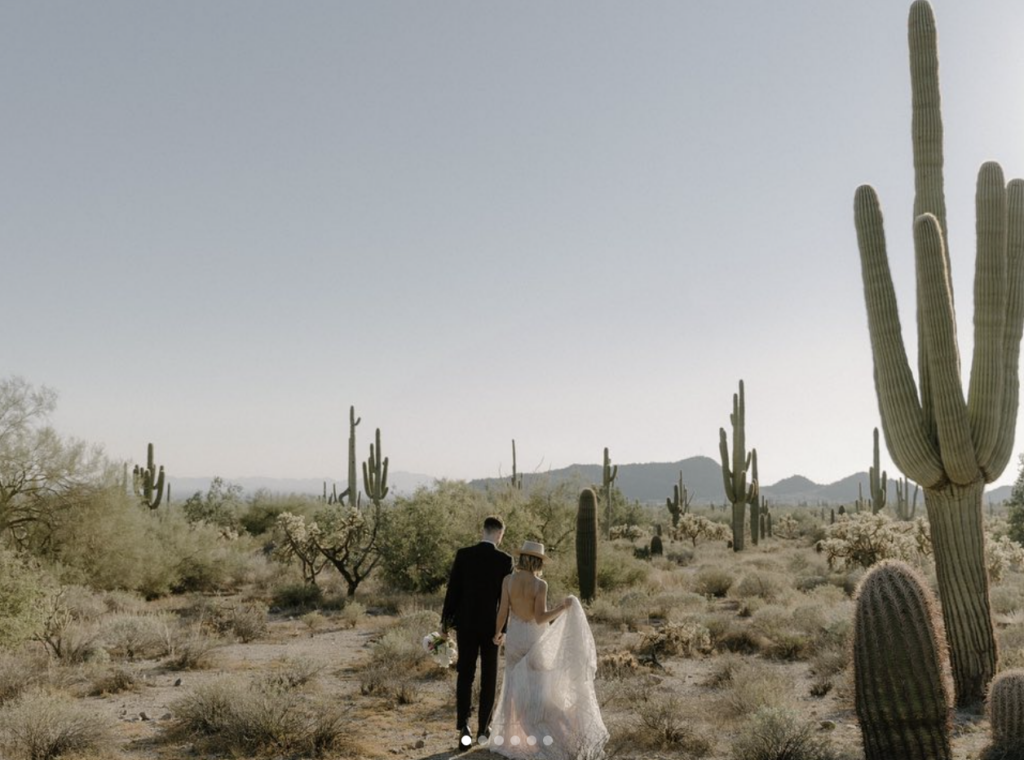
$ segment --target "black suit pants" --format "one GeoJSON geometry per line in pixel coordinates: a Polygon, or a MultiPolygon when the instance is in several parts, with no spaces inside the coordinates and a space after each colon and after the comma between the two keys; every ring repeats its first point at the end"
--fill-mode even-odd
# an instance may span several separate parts
{"type": "Polygon", "coordinates": [[[479,735],[485,732],[490,722],[495,700],[498,659],[498,646],[493,643],[493,629],[486,632],[456,629],[456,638],[458,651],[456,696],[457,700],[457,729],[468,727],[471,710],[472,691],[478,657],[481,665],[480,698],[478,717],[479,735]]]}

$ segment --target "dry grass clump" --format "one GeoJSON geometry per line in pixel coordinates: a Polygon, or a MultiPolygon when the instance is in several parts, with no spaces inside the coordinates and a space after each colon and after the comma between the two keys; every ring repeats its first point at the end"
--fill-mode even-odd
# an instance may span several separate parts
{"type": "Polygon", "coordinates": [[[637,704],[635,722],[621,732],[617,732],[612,742],[611,750],[619,749],[631,751],[638,749],[648,750],[671,751],[676,756],[688,759],[706,757],[714,748],[714,742],[707,734],[695,728],[693,717],[684,710],[681,700],[674,695],[658,695],[637,704]]]}
{"type": "Polygon", "coordinates": [[[43,658],[37,657],[25,651],[16,654],[0,652],[0,707],[16,699],[29,688],[45,681],[48,662],[43,658]]]}
{"type": "Polygon", "coordinates": [[[106,719],[66,694],[34,688],[25,692],[17,699],[6,706],[0,715],[0,756],[13,760],[48,760],[71,754],[102,751],[110,744],[111,728],[106,719]]]}
{"type": "Polygon", "coordinates": [[[420,610],[404,614],[374,642],[370,660],[365,667],[360,679],[361,694],[385,697],[390,703],[407,704],[417,701],[419,694],[419,680],[423,678],[444,678],[449,671],[438,666],[422,646],[422,637],[440,628],[440,615],[432,610],[420,610]]]}
{"type": "Polygon", "coordinates": [[[838,756],[832,745],[830,738],[811,723],[801,718],[792,710],[780,707],[766,707],[759,710],[743,722],[738,735],[731,748],[730,757],[734,760],[836,760],[838,756]]]}
{"type": "Polygon", "coordinates": [[[349,601],[344,606],[338,615],[337,618],[342,627],[349,628],[355,628],[365,618],[366,612],[365,606],[356,601],[349,601]]]}
{"type": "Polygon", "coordinates": [[[101,674],[93,683],[89,691],[91,696],[98,696],[121,693],[131,691],[138,691],[141,687],[142,677],[137,667],[127,664],[121,663],[112,665],[101,674]]]}
{"type": "Polygon", "coordinates": [[[319,757],[330,751],[336,751],[343,745],[349,723],[336,705],[320,700],[311,699],[299,689],[287,686],[284,682],[270,682],[265,679],[248,680],[227,676],[201,685],[171,706],[176,717],[173,735],[187,735],[208,751],[237,755],[266,755],[297,754],[309,757],[319,757]]]}
{"type": "Polygon", "coordinates": [[[262,676],[261,683],[265,688],[275,691],[289,691],[315,682],[323,668],[323,664],[315,660],[305,657],[286,657],[274,663],[272,670],[262,676]]]}
{"type": "Polygon", "coordinates": [[[588,611],[588,616],[592,621],[605,623],[626,628],[633,631],[637,630],[640,626],[648,623],[650,615],[649,611],[652,603],[650,597],[642,591],[630,591],[620,595],[616,601],[605,597],[599,597],[590,604],[588,611]]]}
{"type": "Polygon", "coordinates": [[[745,573],[740,581],[730,588],[728,593],[728,597],[743,600],[754,598],[760,599],[768,603],[778,602],[788,588],[788,579],[780,574],[767,571],[745,573]]]}
{"type": "Polygon", "coordinates": [[[812,696],[821,697],[831,692],[839,680],[844,676],[851,662],[850,648],[845,646],[837,646],[820,650],[811,658],[809,671],[812,677],[810,692],[812,696]]]}
{"type": "Polygon", "coordinates": [[[1014,615],[1015,619],[1020,616],[1021,620],[1016,620],[1005,627],[997,630],[997,636],[1000,659],[999,665],[1001,670],[1024,667],[1024,615],[1014,615]]]}
{"type": "Polygon", "coordinates": [[[1018,582],[1010,584],[1001,584],[993,586],[990,590],[990,600],[993,612],[997,615],[1010,615],[1024,609],[1024,587],[1018,582]]]}
{"type": "Polygon", "coordinates": [[[651,617],[672,621],[704,612],[708,609],[708,600],[700,594],[690,591],[678,590],[658,593],[651,597],[649,609],[651,617]]]}
{"type": "Polygon", "coordinates": [[[172,634],[168,653],[170,658],[164,664],[172,670],[200,670],[210,668],[213,664],[215,650],[223,644],[217,639],[208,635],[199,624],[189,626],[179,627],[172,634]]]}
{"type": "Polygon", "coordinates": [[[268,632],[268,609],[266,605],[258,602],[250,602],[241,604],[232,605],[225,610],[219,622],[218,628],[223,632],[229,632],[243,643],[249,643],[266,636],[268,632]]]}
{"type": "Polygon", "coordinates": [[[794,684],[788,676],[762,662],[754,660],[745,660],[729,667],[718,679],[720,692],[715,699],[725,717],[736,718],[747,717],[760,709],[770,707],[788,707],[794,691],[794,684]]]}

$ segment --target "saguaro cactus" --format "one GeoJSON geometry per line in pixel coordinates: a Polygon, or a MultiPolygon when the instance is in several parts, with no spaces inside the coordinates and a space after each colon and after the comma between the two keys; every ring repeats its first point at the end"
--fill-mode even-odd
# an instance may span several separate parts
{"type": "Polygon", "coordinates": [[[1007,759],[1024,757],[1024,669],[1013,669],[1001,673],[994,678],[990,686],[988,698],[988,711],[992,733],[992,745],[982,757],[1003,758],[1007,759]]]}
{"type": "Polygon", "coordinates": [[[673,488],[673,497],[666,499],[666,505],[672,517],[673,527],[678,527],[679,518],[688,512],[693,496],[689,493],[684,484],[682,471],[680,469],[678,482],[673,488]]]}
{"type": "Polygon", "coordinates": [[[358,500],[358,491],[356,457],[356,427],[361,421],[361,417],[356,419],[354,406],[350,406],[350,425],[348,445],[348,486],[337,499],[339,503],[347,497],[349,506],[357,506],[358,500]]]}
{"type": "Polygon", "coordinates": [[[867,760],[948,760],[952,757],[950,742],[951,714],[947,684],[943,669],[945,648],[937,633],[938,621],[933,597],[915,571],[903,562],[887,560],[878,564],[865,576],[858,590],[853,633],[854,659],[855,705],[867,760]]]}
{"type": "Polygon", "coordinates": [[[871,500],[871,509],[873,514],[877,514],[886,507],[888,481],[886,472],[880,470],[879,428],[874,428],[873,435],[873,463],[869,470],[869,485],[871,500]]]}
{"type": "Polygon", "coordinates": [[[369,457],[362,465],[364,484],[364,490],[373,504],[379,506],[389,491],[387,484],[388,458],[384,457],[381,461],[381,436],[379,427],[375,433],[376,447],[371,443],[369,457]]]}
{"type": "Polygon", "coordinates": [[[523,484],[523,476],[517,473],[516,448],[514,439],[512,439],[512,474],[510,483],[513,489],[522,490],[523,484]]]}
{"type": "Polygon", "coordinates": [[[935,22],[929,3],[919,0],[911,6],[909,25],[915,182],[913,238],[917,265],[919,375],[916,387],[903,342],[877,195],[869,185],[858,188],[855,195],[855,219],[874,364],[874,375],[886,444],[897,467],[924,489],[958,705],[978,704],[995,670],[997,652],[991,617],[984,553],[982,497],[985,484],[999,478],[1011,456],[1019,399],[1018,361],[1024,316],[1024,181],[1014,179],[1007,187],[998,163],[983,164],[977,182],[977,256],[975,286],[974,353],[966,402],[961,384],[942,175],[942,135],[935,22]]]}
{"type": "Polygon", "coordinates": [[[747,504],[748,502],[750,513],[750,530],[751,542],[754,546],[758,546],[761,529],[761,525],[760,512],[761,500],[758,495],[758,462],[756,448],[751,453],[751,487],[747,491],[753,491],[753,496],[748,495],[747,504]]]}
{"type": "Polygon", "coordinates": [[[579,497],[576,527],[576,557],[581,599],[588,601],[593,600],[596,590],[596,563],[598,536],[597,513],[597,497],[592,488],[582,489],[579,497]]]}
{"type": "Polygon", "coordinates": [[[612,466],[609,454],[609,449],[605,446],[603,456],[602,479],[603,494],[605,501],[606,512],[605,529],[606,539],[610,539],[610,534],[612,518],[612,486],[617,476],[618,465],[612,466]]]}
{"type": "Polygon", "coordinates": [[[733,394],[733,411],[730,417],[733,434],[733,447],[730,467],[730,458],[727,435],[724,428],[720,428],[720,451],[726,497],[732,505],[733,551],[742,551],[744,544],[744,530],[745,506],[758,498],[758,485],[755,478],[747,486],[747,472],[757,452],[747,453],[745,449],[745,408],[744,385],[741,378],[738,394],[733,394]]]}
{"type": "Polygon", "coordinates": [[[150,442],[147,447],[147,464],[145,468],[136,465],[133,470],[133,491],[143,504],[151,509],[155,509],[159,507],[163,497],[165,479],[164,466],[160,466],[158,472],[154,459],[154,445],[150,442]]]}
{"type": "Polygon", "coordinates": [[[897,479],[895,483],[897,500],[894,508],[897,518],[902,521],[908,521],[913,519],[916,512],[917,499],[920,488],[915,484],[912,500],[909,495],[909,489],[910,481],[905,477],[901,479],[897,479]]]}

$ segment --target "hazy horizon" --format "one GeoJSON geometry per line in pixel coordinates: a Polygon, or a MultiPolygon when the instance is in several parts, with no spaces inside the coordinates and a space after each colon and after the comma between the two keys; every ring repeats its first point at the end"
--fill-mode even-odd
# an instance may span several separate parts
{"type": "MultiPolygon", "coordinates": [[[[8,97],[0,150],[3,172],[6,330],[4,371],[60,392],[54,424],[62,433],[103,444],[110,457],[143,462],[148,441],[171,477],[346,477],[349,405],[359,414],[359,457],[364,460],[377,427],[392,470],[461,479],[509,475],[514,437],[520,472],[599,462],[606,446],[614,463],[667,462],[700,455],[718,459],[718,427],[728,428],[733,393],[746,381],[747,447],[757,447],[763,483],[798,474],[826,484],[868,467],[879,422],[852,210],[855,187],[870,182],[880,193],[907,349],[916,368],[907,2],[728,4],[664,2],[472,3],[135,3],[125,2],[17,4],[0,9],[0,80],[8,97]]],[[[975,176],[982,161],[997,159],[1008,177],[1024,176],[1023,3],[1000,0],[979,6],[935,0],[945,132],[946,192],[963,377],[969,375],[972,345],[975,176]]],[[[1009,466],[993,487],[1014,482],[1021,435],[1009,466]]]]}

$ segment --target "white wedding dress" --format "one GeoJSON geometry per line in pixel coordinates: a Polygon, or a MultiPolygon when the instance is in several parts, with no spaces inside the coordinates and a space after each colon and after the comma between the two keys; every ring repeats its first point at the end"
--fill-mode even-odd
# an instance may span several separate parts
{"type": "Polygon", "coordinates": [[[499,700],[492,719],[488,750],[508,758],[538,760],[595,760],[601,757],[609,735],[601,716],[594,689],[596,666],[596,647],[583,609],[577,597],[570,597],[571,605],[549,625],[523,621],[510,610],[505,641],[505,672],[499,700]]]}

